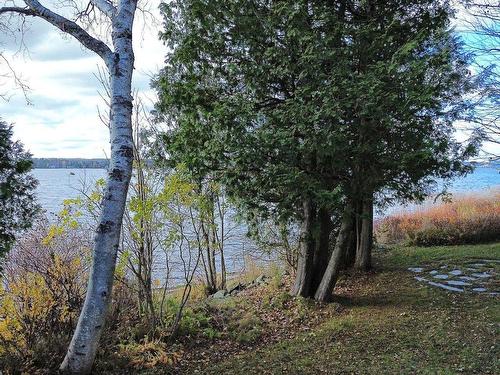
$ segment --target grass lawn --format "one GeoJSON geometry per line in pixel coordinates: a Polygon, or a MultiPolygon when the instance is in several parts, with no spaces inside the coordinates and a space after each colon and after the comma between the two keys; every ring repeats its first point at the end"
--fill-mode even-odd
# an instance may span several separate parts
{"type": "Polygon", "coordinates": [[[341,312],[329,317],[319,325],[292,338],[266,345],[261,345],[235,356],[228,356],[220,361],[205,364],[204,369],[195,372],[207,374],[429,374],[500,374],[498,345],[500,314],[499,297],[469,293],[454,293],[431,287],[417,282],[406,268],[423,264],[437,266],[444,264],[463,265],[475,259],[500,259],[500,243],[484,245],[419,248],[396,248],[376,252],[375,257],[375,272],[365,275],[356,275],[339,281],[339,293],[333,306],[342,306],[341,312]]]}

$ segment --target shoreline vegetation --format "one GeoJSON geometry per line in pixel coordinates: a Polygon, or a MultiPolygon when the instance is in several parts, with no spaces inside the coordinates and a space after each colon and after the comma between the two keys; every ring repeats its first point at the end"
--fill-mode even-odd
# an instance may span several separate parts
{"type": "MultiPolygon", "coordinates": [[[[239,274],[227,273],[224,287],[215,292],[208,291],[202,278],[192,276],[185,285],[167,287],[155,280],[151,298],[159,319],[153,332],[147,321],[148,311],[140,306],[136,297],[138,284],[127,276],[126,259],[122,256],[118,262],[112,305],[101,348],[95,364],[94,373],[120,374],[126,371],[131,374],[289,374],[344,373],[371,374],[374,369],[389,374],[410,373],[497,373],[495,341],[499,331],[493,326],[499,319],[494,310],[499,298],[490,294],[449,292],[417,282],[408,269],[412,267],[463,269],[486,259],[496,266],[492,276],[481,284],[494,294],[499,292],[500,241],[475,245],[415,247],[400,237],[389,244],[380,237],[379,224],[375,224],[374,268],[369,273],[347,268],[341,274],[331,303],[325,304],[290,294],[294,271],[284,261],[259,263],[248,260],[246,269],[239,274]],[[356,356],[362,348],[368,355],[356,356]]],[[[74,211],[67,205],[60,215],[60,225],[52,226],[41,223],[25,234],[14,251],[6,258],[4,282],[0,300],[0,363],[8,375],[25,371],[34,374],[51,374],[57,370],[58,359],[63,355],[84,297],[86,276],[89,268],[89,232],[78,225],[74,211]]],[[[456,214],[462,209],[473,222],[485,218],[500,220],[497,195],[477,197],[459,197],[452,203],[441,203],[434,218],[447,219],[447,224],[462,225],[456,214]]],[[[397,216],[413,223],[436,211],[432,209],[397,216]]],[[[400,223],[390,234],[408,229],[400,223]]]]}
{"type": "Polygon", "coordinates": [[[500,241],[500,187],[473,193],[459,193],[447,198],[444,202],[436,203],[431,199],[409,210],[403,207],[398,211],[374,221],[374,231],[378,242],[382,244],[402,244],[412,246],[425,246],[454,245],[484,243],[500,241]]]}

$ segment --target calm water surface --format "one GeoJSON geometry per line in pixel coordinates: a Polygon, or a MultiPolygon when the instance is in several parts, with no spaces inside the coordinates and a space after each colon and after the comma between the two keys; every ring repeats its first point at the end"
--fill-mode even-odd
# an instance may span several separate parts
{"type": "Polygon", "coordinates": [[[465,193],[498,188],[500,187],[500,168],[488,167],[477,167],[472,174],[467,175],[466,177],[454,180],[451,187],[451,192],[457,193],[465,193]]]}
{"type": "MultiPolygon", "coordinates": [[[[92,187],[97,179],[106,177],[106,171],[102,169],[34,169],[33,174],[39,181],[37,192],[40,204],[49,214],[59,212],[65,199],[78,197],[83,187],[92,187]]],[[[464,178],[454,181],[450,190],[455,193],[484,192],[490,189],[500,188],[500,175],[498,170],[494,168],[480,167],[472,174],[464,178]]],[[[234,237],[226,242],[227,249],[226,254],[227,267],[229,272],[239,271],[245,267],[245,254],[258,254],[253,250],[255,245],[245,234],[245,227],[240,226],[234,237]]],[[[177,258],[171,260],[174,265],[172,275],[174,284],[182,283],[182,275],[175,266],[177,258]]],[[[158,266],[154,273],[156,278],[163,279],[163,260],[158,258],[158,266]]],[[[380,217],[402,209],[396,206],[376,212],[376,216],[380,217]]],[[[415,209],[418,205],[407,205],[404,209],[415,209]]]]}
{"type": "MultiPolygon", "coordinates": [[[[40,203],[45,210],[50,213],[55,213],[60,210],[65,199],[78,197],[83,186],[92,186],[97,179],[106,177],[106,171],[102,169],[34,169],[33,174],[39,181],[37,192],[40,203]]],[[[473,173],[463,178],[453,181],[452,185],[450,190],[455,193],[464,193],[480,191],[485,191],[489,189],[500,188],[500,170],[492,167],[478,167],[473,173]]]]}
{"type": "Polygon", "coordinates": [[[42,207],[49,213],[56,213],[60,211],[64,200],[70,198],[75,198],[82,194],[79,192],[86,186],[92,186],[97,179],[106,177],[106,171],[103,169],[33,169],[33,176],[38,179],[39,183],[37,190],[38,199],[42,207]]]}

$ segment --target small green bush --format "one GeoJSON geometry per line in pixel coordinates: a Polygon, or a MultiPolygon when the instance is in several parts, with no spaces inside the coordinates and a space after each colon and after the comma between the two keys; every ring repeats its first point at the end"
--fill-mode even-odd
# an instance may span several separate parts
{"type": "Polygon", "coordinates": [[[209,328],[210,326],[211,317],[207,313],[205,309],[201,308],[194,309],[192,308],[186,308],[184,312],[180,322],[179,333],[183,335],[196,334],[200,332],[205,328],[209,328]]]}
{"type": "Polygon", "coordinates": [[[212,340],[216,339],[221,337],[221,332],[220,332],[212,327],[207,327],[202,330],[202,334],[206,337],[212,340]]]}

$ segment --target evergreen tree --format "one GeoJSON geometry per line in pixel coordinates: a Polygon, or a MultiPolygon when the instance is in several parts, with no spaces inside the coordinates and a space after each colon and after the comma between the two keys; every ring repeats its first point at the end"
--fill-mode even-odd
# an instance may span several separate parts
{"type": "Polygon", "coordinates": [[[10,249],[16,237],[16,233],[20,230],[26,229],[31,226],[33,218],[37,211],[38,207],[34,191],[37,185],[37,181],[29,173],[32,167],[31,155],[24,150],[23,146],[20,142],[12,140],[13,132],[11,126],[0,119],[0,256],[4,256],[10,249]]]}
{"type": "Polygon", "coordinates": [[[476,140],[466,147],[462,147],[452,138],[454,121],[462,117],[473,106],[464,99],[464,94],[475,88],[468,71],[469,57],[461,48],[461,43],[449,28],[452,10],[446,2],[432,1],[371,1],[360,2],[349,7],[350,21],[346,30],[350,43],[348,47],[351,51],[350,80],[338,80],[342,94],[342,105],[345,115],[343,120],[346,124],[345,142],[351,145],[347,161],[350,172],[350,190],[358,229],[352,239],[357,239],[356,267],[366,269],[371,266],[370,253],[372,230],[373,194],[388,191],[405,200],[421,200],[433,190],[436,178],[449,178],[466,173],[471,169],[461,162],[475,153],[476,140]]]}
{"type": "MultiPolygon", "coordinates": [[[[214,174],[249,215],[272,215],[284,219],[293,218],[301,222],[301,245],[294,294],[328,300],[345,257],[348,245],[359,232],[353,233],[353,213],[365,223],[363,248],[370,248],[371,218],[374,193],[391,190],[396,196],[408,199],[422,198],[435,178],[454,176],[468,171],[462,162],[474,149],[462,147],[452,139],[452,124],[464,110],[463,95],[472,88],[467,77],[467,60],[449,29],[450,7],[446,1],[416,0],[310,1],[212,0],[178,0],[163,6],[166,28],[163,38],[170,48],[166,66],[155,83],[161,99],[157,107],[160,117],[170,125],[163,138],[170,161],[183,163],[196,175],[214,174]],[[333,230],[339,234],[332,252],[330,239],[333,230]]],[[[360,252],[359,266],[368,269],[371,255],[360,252]]]]}

